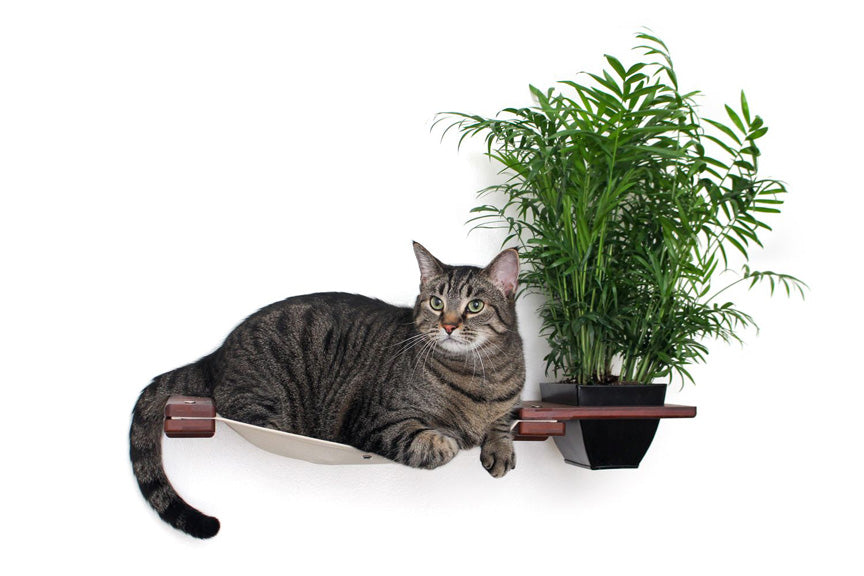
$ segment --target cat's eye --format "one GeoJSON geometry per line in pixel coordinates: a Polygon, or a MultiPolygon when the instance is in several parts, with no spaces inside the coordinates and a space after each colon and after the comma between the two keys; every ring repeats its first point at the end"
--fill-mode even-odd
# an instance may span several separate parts
{"type": "Polygon", "coordinates": [[[432,296],[429,301],[430,308],[435,311],[441,311],[444,307],[444,303],[442,299],[436,296],[432,296]]]}
{"type": "Polygon", "coordinates": [[[477,313],[484,309],[484,302],[476,299],[469,302],[467,306],[468,312],[473,313],[477,313]]]}

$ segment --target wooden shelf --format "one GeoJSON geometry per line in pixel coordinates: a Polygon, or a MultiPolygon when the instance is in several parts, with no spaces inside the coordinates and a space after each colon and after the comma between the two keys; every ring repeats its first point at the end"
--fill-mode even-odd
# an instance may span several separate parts
{"type": "Polygon", "coordinates": [[[544,402],[523,402],[518,411],[519,422],[514,431],[514,439],[519,440],[544,440],[550,436],[564,436],[567,421],[582,420],[648,420],[668,418],[692,418],[696,416],[696,407],[668,404],[661,406],[576,406],[544,402]]]}
{"type": "Polygon", "coordinates": [[[208,438],[215,436],[215,424],[216,410],[212,398],[207,398],[176,395],[170,397],[165,406],[164,432],[169,438],[208,438]]]}
{"type": "Polygon", "coordinates": [[[691,418],[696,416],[696,407],[668,404],[661,406],[576,406],[543,402],[524,402],[519,409],[519,419],[524,420],[558,420],[601,419],[643,419],[666,418],[691,418]]]}
{"type": "MultiPolygon", "coordinates": [[[[696,416],[696,407],[666,404],[662,406],[576,406],[544,402],[526,401],[518,409],[518,422],[514,430],[514,439],[524,441],[544,441],[550,436],[564,436],[566,432],[566,422],[577,420],[646,420],[666,418],[691,418],[696,416]]],[[[215,423],[216,411],[212,399],[182,396],[172,396],[166,405],[164,427],[166,435],[173,438],[201,438],[212,437],[215,433],[215,423]]]]}

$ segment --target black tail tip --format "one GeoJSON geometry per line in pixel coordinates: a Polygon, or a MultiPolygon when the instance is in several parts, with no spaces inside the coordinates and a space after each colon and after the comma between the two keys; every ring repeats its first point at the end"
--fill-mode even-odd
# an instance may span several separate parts
{"type": "Polygon", "coordinates": [[[159,513],[160,517],[167,523],[175,528],[196,538],[205,539],[211,538],[219,532],[220,528],[220,523],[218,519],[206,515],[188,505],[187,503],[178,497],[173,500],[164,510],[159,513]]]}
{"type": "Polygon", "coordinates": [[[209,539],[216,535],[220,529],[220,523],[217,518],[201,515],[200,517],[189,523],[183,528],[187,533],[196,538],[203,539],[209,539]]]}

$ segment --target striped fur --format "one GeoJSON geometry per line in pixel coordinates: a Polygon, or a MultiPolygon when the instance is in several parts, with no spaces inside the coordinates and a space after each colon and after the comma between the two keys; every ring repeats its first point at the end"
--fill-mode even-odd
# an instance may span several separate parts
{"type": "Polygon", "coordinates": [[[199,512],[182,500],[166,478],[161,461],[162,410],[170,394],[213,396],[220,415],[256,425],[352,445],[412,467],[431,469],[449,462],[459,450],[481,445],[481,464],[497,478],[516,466],[509,423],[524,382],[524,362],[514,306],[518,260],[514,250],[503,251],[486,269],[466,266],[445,266],[418,244],[414,246],[421,272],[420,292],[413,309],[397,307],[359,295],[326,293],[289,298],[258,311],[237,327],[217,351],[195,363],[158,377],[143,391],[135,407],[130,434],[130,456],[142,494],[167,523],[200,539],[214,536],[220,522],[199,512]]]}

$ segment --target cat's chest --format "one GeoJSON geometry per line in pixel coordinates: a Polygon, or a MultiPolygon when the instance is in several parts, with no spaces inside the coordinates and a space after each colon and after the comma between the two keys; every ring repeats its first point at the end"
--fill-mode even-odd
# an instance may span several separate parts
{"type": "Polygon", "coordinates": [[[440,366],[434,366],[427,383],[431,390],[435,390],[434,399],[430,404],[439,407],[443,427],[459,430],[468,443],[476,444],[482,440],[492,423],[507,415],[518,400],[521,384],[516,373],[513,377],[499,380],[486,378],[478,378],[473,374],[464,374],[457,370],[449,370],[440,366]]]}
{"type": "Polygon", "coordinates": [[[513,405],[513,401],[501,402],[479,402],[456,395],[451,395],[446,399],[450,406],[445,412],[444,427],[456,431],[466,445],[477,445],[481,443],[492,424],[509,413],[513,405]]]}

